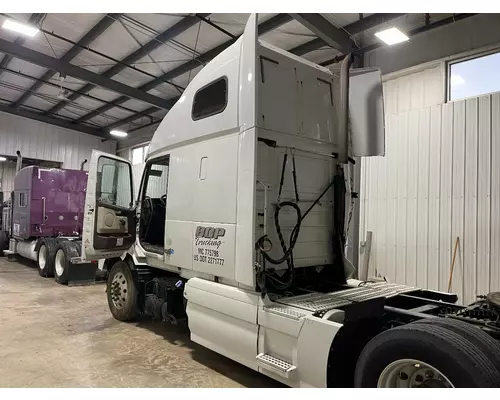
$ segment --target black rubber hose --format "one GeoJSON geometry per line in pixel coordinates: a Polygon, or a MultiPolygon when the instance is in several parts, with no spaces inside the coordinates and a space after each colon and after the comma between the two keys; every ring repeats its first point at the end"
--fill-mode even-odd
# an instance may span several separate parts
{"type": "MultiPolygon", "coordinates": [[[[300,231],[300,227],[302,219],[301,211],[299,207],[295,202],[286,201],[278,204],[274,215],[274,219],[278,237],[280,241],[281,246],[285,254],[279,259],[275,259],[268,255],[267,252],[263,251],[261,246],[259,245],[264,258],[272,264],[277,265],[289,260],[294,247],[298,238],[298,235],[300,231]],[[294,208],[297,214],[297,220],[296,224],[293,229],[290,236],[290,240],[288,248],[286,246],[279,221],[279,214],[282,209],[287,206],[294,208]]],[[[259,244],[268,237],[264,236],[259,239],[259,244]]]]}

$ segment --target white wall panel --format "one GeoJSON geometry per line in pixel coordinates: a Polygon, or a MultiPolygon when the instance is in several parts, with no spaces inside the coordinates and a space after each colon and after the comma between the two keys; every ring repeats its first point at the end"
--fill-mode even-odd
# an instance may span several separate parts
{"type": "Polygon", "coordinates": [[[466,128],[465,136],[466,140],[465,155],[465,195],[464,238],[463,242],[464,262],[463,288],[464,294],[464,303],[472,303],[475,299],[477,267],[476,263],[477,259],[477,195],[478,185],[477,181],[478,173],[478,99],[474,98],[466,101],[466,112],[465,116],[466,128]]]}
{"type": "Polygon", "coordinates": [[[500,149],[500,93],[492,94],[491,103],[491,173],[491,235],[490,239],[491,247],[491,254],[489,267],[490,269],[490,291],[499,290],[500,286],[500,196],[500,151],[497,150],[500,149]]]}
{"type": "Polygon", "coordinates": [[[0,162],[0,192],[3,192],[3,197],[4,201],[9,199],[10,193],[13,189],[13,185],[16,168],[16,163],[12,162],[0,162]]]}
{"type": "Polygon", "coordinates": [[[442,104],[444,97],[444,85],[441,83],[443,79],[443,68],[441,62],[416,73],[407,74],[396,78],[386,80],[383,84],[384,88],[384,93],[385,111],[386,115],[392,115],[435,105],[442,104]]]}
{"type": "Polygon", "coordinates": [[[478,169],[477,177],[478,181],[477,226],[477,293],[484,293],[489,291],[490,269],[490,250],[491,242],[490,238],[491,216],[491,163],[491,98],[489,96],[479,98],[478,147],[478,169]]]}
{"type": "MultiPolygon", "coordinates": [[[[398,187],[397,192],[397,218],[396,265],[397,265],[395,277],[391,279],[401,282],[406,282],[406,258],[407,236],[407,191],[408,183],[407,179],[408,161],[408,123],[409,117],[408,113],[402,113],[398,119],[398,131],[396,131],[398,152],[396,164],[398,168],[394,168],[397,172],[397,183],[398,187]]],[[[370,230],[373,230],[375,227],[371,225],[370,230]]],[[[378,237],[375,231],[373,237],[378,237]]]]}
{"type": "Polygon", "coordinates": [[[463,293],[464,255],[464,217],[465,171],[465,101],[461,101],[454,104],[453,121],[453,133],[452,137],[453,141],[452,180],[452,215],[451,219],[452,227],[451,237],[454,243],[459,236],[459,246],[456,254],[456,258],[452,280],[452,291],[462,297],[463,293]]]}
{"type": "Polygon", "coordinates": [[[420,287],[428,287],[428,232],[429,222],[428,218],[429,210],[429,166],[430,168],[429,157],[431,112],[430,108],[425,108],[419,114],[418,147],[417,189],[417,234],[416,257],[416,285],[420,287]]]}
{"type": "Polygon", "coordinates": [[[360,224],[361,240],[365,239],[366,231],[373,231],[373,237],[369,276],[381,274],[391,281],[447,292],[455,240],[459,236],[459,243],[452,280],[452,292],[457,293],[461,303],[472,303],[478,295],[500,290],[500,185],[500,93],[443,104],[443,85],[439,84],[441,69],[431,69],[411,75],[405,75],[385,82],[386,138],[386,157],[363,159],[361,171],[361,219],[360,224]]]}
{"type": "Polygon", "coordinates": [[[397,130],[392,128],[397,126],[397,116],[394,115],[386,118],[386,127],[389,135],[388,140],[388,144],[386,160],[386,178],[387,192],[386,209],[383,215],[387,216],[386,227],[386,268],[389,275],[394,277],[396,273],[397,257],[396,249],[397,237],[397,192],[398,188],[397,175],[397,170],[393,168],[397,155],[397,138],[396,134],[397,130]]]}
{"type": "MultiPolygon", "coordinates": [[[[61,162],[63,167],[69,169],[79,169],[82,161],[90,158],[91,150],[96,149],[115,154],[116,148],[116,142],[112,140],[103,142],[101,138],[28,119],[0,112],[0,154],[4,155],[15,156],[17,150],[20,150],[23,157],[34,158],[42,160],[61,162]]],[[[11,168],[6,164],[4,176],[2,191],[7,192],[12,191],[13,179],[11,168]]],[[[8,194],[3,196],[8,199],[8,194]]],[[[0,170],[0,178],[2,173],[0,170]]]]}
{"type": "Polygon", "coordinates": [[[452,180],[453,140],[453,115],[454,103],[449,103],[442,106],[441,159],[440,194],[440,212],[439,243],[440,247],[439,268],[439,289],[443,291],[447,291],[449,279],[449,272],[451,263],[452,241],[451,233],[452,209],[452,180]]]}

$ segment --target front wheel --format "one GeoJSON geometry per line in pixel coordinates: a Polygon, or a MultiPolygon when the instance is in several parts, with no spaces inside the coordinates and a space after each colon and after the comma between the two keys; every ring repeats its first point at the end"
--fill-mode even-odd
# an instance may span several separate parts
{"type": "Polygon", "coordinates": [[[122,321],[132,321],[136,319],[138,315],[137,301],[138,293],[132,274],[130,267],[123,261],[118,261],[113,266],[108,276],[107,283],[107,293],[108,305],[111,312],[115,319],[122,321]]]}
{"type": "Polygon", "coordinates": [[[357,363],[355,374],[355,387],[402,388],[445,388],[460,387],[464,388],[479,387],[500,387],[500,373],[497,365],[478,347],[465,336],[430,321],[426,323],[415,323],[387,330],[373,338],[364,348],[357,363]]]}

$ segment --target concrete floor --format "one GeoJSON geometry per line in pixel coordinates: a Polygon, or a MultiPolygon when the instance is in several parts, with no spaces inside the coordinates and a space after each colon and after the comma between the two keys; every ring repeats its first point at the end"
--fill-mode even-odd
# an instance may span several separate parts
{"type": "Polygon", "coordinates": [[[57,284],[54,280],[40,277],[32,262],[10,262],[0,256],[0,387],[277,387],[278,383],[190,341],[187,327],[176,327],[157,322],[122,323],[113,318],[108,309],[104,283],[83,287],[68,287],[57,284]]]}

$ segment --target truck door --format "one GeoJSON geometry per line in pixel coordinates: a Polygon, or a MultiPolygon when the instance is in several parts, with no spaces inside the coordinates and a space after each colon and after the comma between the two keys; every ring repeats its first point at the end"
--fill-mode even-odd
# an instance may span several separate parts
{"type": "Polygon", "coordinates": [[[84,214],[84,223],[82,239],[82,257],[87,260],[94,260],[106,258],[118,257],[134,244],[136,236],[136,212],[133,195],[133,183],[131,163],[125,159],[99,151],[93,150],[89,166],[88,178],[84,214]]]}

